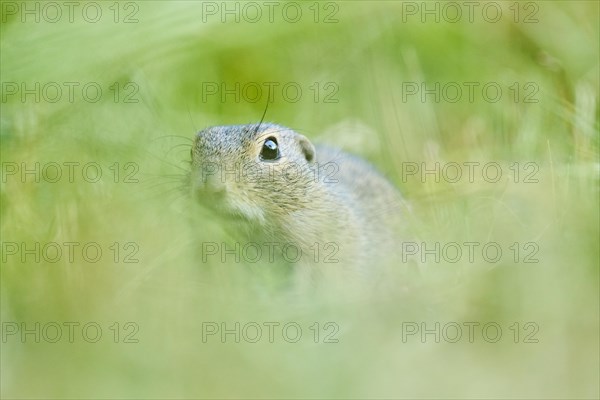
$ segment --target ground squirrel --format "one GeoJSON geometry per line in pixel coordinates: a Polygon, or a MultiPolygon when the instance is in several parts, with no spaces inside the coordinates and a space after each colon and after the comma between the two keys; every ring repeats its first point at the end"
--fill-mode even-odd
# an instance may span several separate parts
{"type": "Polygon", "coordinates": [[[381,175],[366,161],[331,147],[314,145],[304,136],[288,128],[273,124],[254,124],[210,127],[198,132],[191,149],[192,167],[190,177],[192,191],[203,204],[240,223],[243,229],[235,228],[249,240],[266,240],[280,244],[291,243],[299,248],[305,261],[318,262],[335,260],[345,267],[350,265],[367,268],[386,258],[400,247],[399,233],[404,229],[407,205],[396,188],[381,175]]]}

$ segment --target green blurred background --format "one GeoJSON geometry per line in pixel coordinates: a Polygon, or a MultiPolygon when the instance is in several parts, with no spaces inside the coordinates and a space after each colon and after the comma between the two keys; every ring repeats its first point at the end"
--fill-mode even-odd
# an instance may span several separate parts
{"type": "Polygon", "coordinates": [[[465,3],[369,1],[275,3],[271,17],[267,3],[178,1],[76,2],[71,22],[67,6],[58,1],[61,17],[45,2],[2,2],[1,51],[2,262],[1,277],[1,398],[599,398],[598,183],[599,6],[597,1],[477,2],[472,15],[465,3]],[[193,206],[181,186],[189,160],[189,138],[208,125],[258,122],[267,103],[266,84],[276,85],[265,119],[296,129],[314,141],[333,144],[368,158],[402,189],[415,211],[414,241],[429,243],[498,242],[505,252],[500,262],[486,262],[479,253],[474,262],[426,259],[413,269],[401,265],[375,289],[327,281],[310,288],[290,289],[289,277],[276,266],[200,259],[200,242],[231,242],[220,221],[193,206]],[[476,174],[473,182],[402,176],[404,163],[498,163],[505,175],[493,184],[476,174]],[[20,255],[23,247],[67,242],[98,243],[104,253],[98,262],[87,262],[76,249],[74,262],[63,255],[55,263],[20,255]],[[216,335],[202,339],[205,322],[263,326],[263,337],[257,343],[216,335]],[[471,102],[464,91],[458,101],[406,93],[411,84],[443,87],[453,81],[465,90],[465,82],[479,83],[471,102]],[[292,344],[277,329],[270,344],[264,322],[298,323],[304,335],[292,344]],[[64,163],[98,163],[103,174],[96,183],[84,180],[78,166],[70,183],[64,163]],[[87,323],[99,324],[103,336],[94,344],[82,337],[81,327],[87,323]],[[406,335],[408,328],[422,325],[433,330],[438,322],[443,337],[406,335]],[[503,329],[495,344],[484,338],[479,327],[493,322],[503,329]],[[502,88],[502,97],[493,102],[483,96],[480,88],[490,81],[502,88]],[[453,322],[463,327],[463,336],[454,344],[443,333],[453,322]],[[51,162],[64,166],[58,183],[42,173],[51,162]],[[86,100],[81,90],[86,84],[103,89],[97,101],[86,100]],[[336,343],[324,343],[326,322],[334,322],[336,343]],[[55,323],[62,326],[63,337],[54,344],[48,341],[55,323]],[[472,342],[467,339],[467,322],[480,323],[472,342]],[[20,177],[21,167],[34,168],[37,161],[41,172],[20,177]],[[296,101],[293,88],[285,96],[281,88],[287,84],[303,91],[296,101]],[[66,322],[79,323],[70,344],[66,322]],[[249,90],[223,96],[222,86],[249,90]],[[536,182],[524,182],[533,162],[536,182]],[[526,263],[523,258],[534,247],[536,262],[526,263]],[[515,262],[510,246],[516,242],[521,253],[515,262]],[[317,321],[320,334],[316,344],[311,326],[317,321]],[[72,102],[66,88],[76,83],[72,102]],[[64,92],[56,99],[54,81],[64,92]],[[22,326],[35,332],[22,337],[22,326]],[[133,251],[135,263],[124,262],[133,251]]]}

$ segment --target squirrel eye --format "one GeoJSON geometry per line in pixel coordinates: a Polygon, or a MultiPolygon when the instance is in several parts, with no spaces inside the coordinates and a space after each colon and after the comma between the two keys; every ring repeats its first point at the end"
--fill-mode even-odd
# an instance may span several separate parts
{"type": "Polygon", "coordinates": [[[270,137],[265,140],[260,155],[261,159],[266,160],[273,160],[278,159],[280,155],[278,146],[277,141],[274,137],[270,137]]]}

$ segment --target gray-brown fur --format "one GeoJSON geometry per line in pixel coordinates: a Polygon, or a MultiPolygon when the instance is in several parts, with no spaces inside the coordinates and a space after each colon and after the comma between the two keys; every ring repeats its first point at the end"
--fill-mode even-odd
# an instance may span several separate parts
{"type": "Polygon", "coordinates": [[[192,189],[201,201],[225,215],[234,216],[248,227],[249,240],[268,240],[279,243],[290,242],[300,247],[309,260],[313,260],[315,242],[321,251],[321,257],[333,251],[322,251],[326,244],[334,243],[339,249],[335,256],[343,266],[367,267],[385,259],[400,246],[400,232],[404,231],[406,206],[398,191],[366,161],[331,147],[313,146],[307,138],[288,128],[272,124],[209,127],[197,134],[192,151],[192,189]],[[279,149],[280,158],[276,160],[260,159],[266,138],[275,138],[279,149]],[[222,170],[229,171],[228,175],[221,175],[222,170]],[[290,175],[284,176],[286,169],[290,175]],[[251,171],[261,171],[258,175],[251,171]]]}

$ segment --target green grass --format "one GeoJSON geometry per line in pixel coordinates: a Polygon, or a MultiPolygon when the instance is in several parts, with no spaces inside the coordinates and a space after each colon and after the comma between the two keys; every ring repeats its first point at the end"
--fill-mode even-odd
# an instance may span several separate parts
{"type": "MultiPolygon", "coordinates": [[[[306,18],[290,24],[276,14],[275,23],[221,23],[218,15],[203,22],[201,2],[139,1],[138,23],[113,23],[110,2],[100,2],[105,18],[92,25],[75,13],[75,23],[23,23],[2,5],[0,80],[4,83],[96,82],[105,90],[97,103],[64,99],[54,103],[11,95],[1,102],[2,216],[1,318],[4,336],[11,323],[98,323],[104,332],[98,343],[89,343],[76,332],[73,344],[64,337],[55,344],[9,334],[1,344],[1,398],[599,398],[599,244],[598,183],[599,7],[595,1],[540,1],[535,23],[515,23],[509,2],[501,2],[504,17],[497,23],[485,22],[477,12],[474,23],[423,23],[405,14],[401,2],[340,1],[335,23],[313,23],[309,2],[302,5],[306,18]],[[203,126],[257,122],[264,111],[266,96],[255,102],[210,96],[203,100],[203,82],[298,84],[304,91],[298,102],[289,102],[277,91],[265,120],[292,127],[314,141],[333,144],[368,158],[400,188],[415,209],[414,241],[428,243],[497,242],[505,253],[499,263],[486,262],[478,252],[474,262],[417,262],[412,268],[400,263],[376,289],[326,279],[312,287],[291,288],[289,271],[278,266],[201,259],[200,242],[233,242],[222,222],[194,206],[179,187],[189,159],[188,139],[203,126]],[[304,332],[298,343],[287,343],[277,330],[273,344],[265,336],[257,343],[201,339],[204,323],[297,322],[304,332]],[[478,94],[473,102],[420,101],[416,95],[403,100],[403,82],[449,83],[498,82],[504,93],[498,102],[487,102],[478,94]],[[498,183],[489,183],[480,175],[454,183],[402,176],[406,163],[499,163],[504,175],[498,183]],[[7,254],[7,243],[59,243],[98,243],[104,253],[97,263],[63,257],[54,264],[7,254]],[[104,173],[98,183],[85,182],[78,166],[73,183],[64,176],[58,183],[5,174],[7,166],[36,163],[97,162],[104,173]],[[488,343],[477,329],[472,344],[465,329],[458,343],[415,335],[402,338],[411,323],[435,325],[496,322],[503,330],[498,343],[488,343]],[[327,321],[338,325],[337,343],[323,343],[327,321]],[[138,343],[123,343],[127,322],[136,323],[138,343]],[[124,103],[128,81],[136,83],[138,103],[124,103]],[[533,184],[524,182],[528,162],[537,167],[533,184]],[[124,183],[128,163],[134,163],[136,183],[124,183]],[[116,241],[121,248],[117,264],[109,247],[116,241]],[[525,263],[522,258],[534,248],[537,262],[525,263]],[[119,343],[114,343],[112,323],[120,323],[119,343]],[[137,263],[121,262],[135,248],[137,263]],[[312,325],[319,322],[319,343],[314,343],[312,325]],[[110,86],[117,82],[121,91],[116,103],[110,86]],[[520,247],[518,263],[509,247],[516,242],[520,247]],[[537,327],[535,344],[524,340],[537,327]],[[119,163],[118,184],[110,167],[119,163]],[[321,89],[316,103],[311,84],[321,89]],[[337,87],[331,103],[322,100],[337,87]],[[518,161],[519,180],[512,173],[518,161]]],[[[520,18],[531,9],[520,3],[520,18]]],[[[130,10],[121,2],[121,19],[130,10]]]]}

